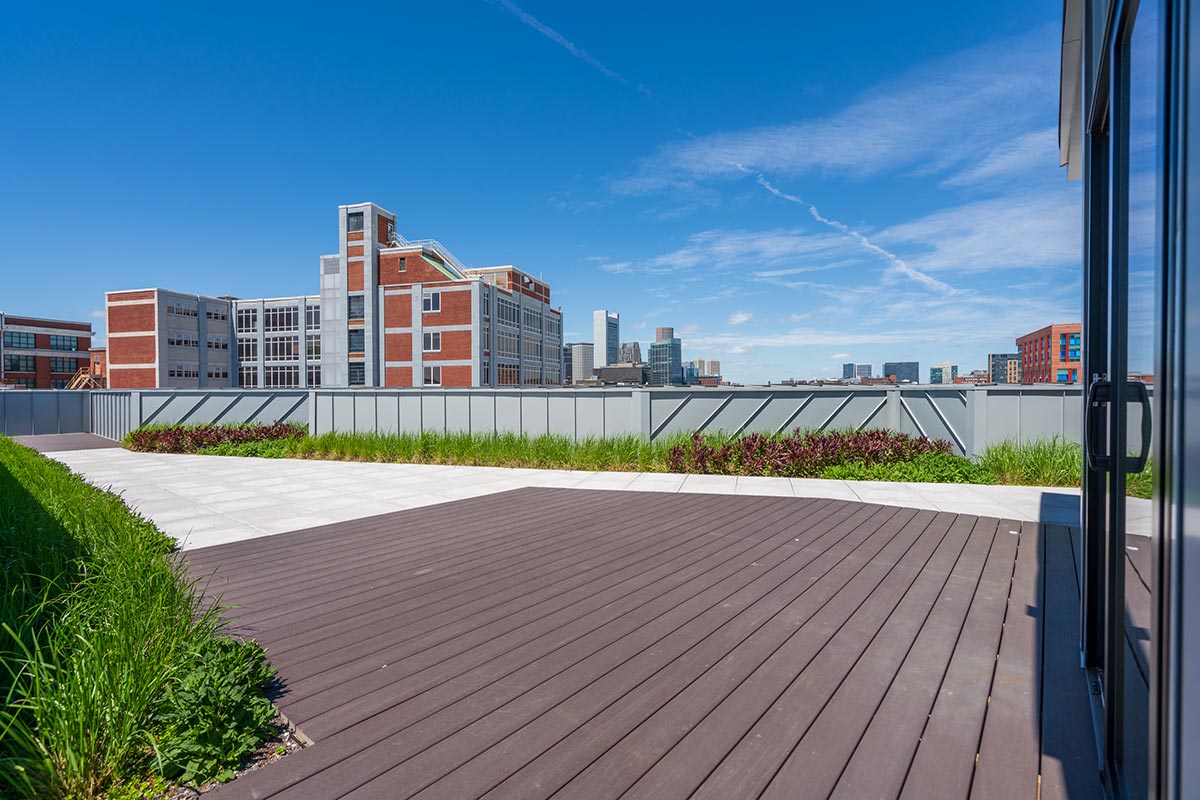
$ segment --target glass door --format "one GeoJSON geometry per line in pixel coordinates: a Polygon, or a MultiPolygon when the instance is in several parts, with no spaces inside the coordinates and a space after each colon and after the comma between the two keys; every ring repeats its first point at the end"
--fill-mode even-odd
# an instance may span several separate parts
{"type": "Polygon", "coordinates": [[[1092,295],[1104,318],[1090,366],[1104,371],[1093,375],[1088,398],[1088,469],[1091,479],[1085,479],[1085,507],[1092,511],[1087,527],[1093,580],[1084,628],[1086,656],[1101,703],[1101,743],[1110,791],[1117,797],[1146,799],[1151,781],[1149,758],[1154,626],[1154,592],[1151,483],[1159,420],[1152,408],[1157,359],[1162,355],[1163,288],[1162,217],[1159,13],[1157,0],[1118,3],[1109,26],[1105,132],[1107,239],[1103,260],[1089,254],[1089,269],[1105,268],[1100,296],[1092,295]]]}

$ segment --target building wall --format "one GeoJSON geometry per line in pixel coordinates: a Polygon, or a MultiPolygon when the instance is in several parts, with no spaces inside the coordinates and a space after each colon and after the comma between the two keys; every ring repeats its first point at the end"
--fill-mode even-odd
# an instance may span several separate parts
{"type": "Polygon", "coordinates": [[[108,382],[109,388],[226,388],[236,385],[232,305],[229,300],[157,289],[110,292],[106,294],[108,382]]]}
{"type": "MultiPolygon", "coordinates": [[[[651,384],[656,386],[675,385],[683,384],[683,375],[681,353],[681,340],[672,336],[656,340],[650,347],[649,362],[651,370],[651,384]]],[[[659,331],[667,330],[673,332],[672,329],[660,329],[659,331]]]]}
{"type": "Polygon", "coordinates": [[[619,334],[619,313],[603,310],[596,310],[593,314],[593,336],[595,367],[619,364],[620,349],[619,334]]]}
{"type": "Polygon", "coordinates": [[[575,384],[593,379],[594,363],[594,345],[589,343],[574,343],[568,345],[571,351],[572,363],[572,379],[575,384]]]}
{"type": "Polygon", "coordinates": [[[246,388],[305,388],[321,386],[321,361],[322,335],[321,299],[317,296],[236,300],[233,304],[234,328],[236,336],[236,385],[246,388]]]}
{"type": "Polygon", "coordinates": [[[1021,381],[1025,383],[1075,383],[1080,382],[1081,360],[1081,322],[1051,325],[1020,337],[1016,341],[1020,356],[1021,381]]]}
{"type": "Polygon", "coordinates": [[[90,374],[94,377],[103,379],[107,379],[107,349],[104,347],[94,347],[89,349],[90,365],[90,374]]]}
{"type": "Polygon", "coordinates": [[[0,382],[32,389],[64,389],[79,369],[88,369],[92,327],[87,323],[16,316],[0,313],[0,382]]]}
{"type": "Polygon", "coordinates": [[[882,377],[886,378],[894,375],[898,383],[907,381],[915,384],[920,383],[920,371],[919,362],[885,362],[883,366],[882,377]]]}
{"type": "Polygon", "coordinates": [[[988,354],[988,380],[992,383],[1020,383],[1020,353],[988,354]],[[1016,374],[1015,380],[1013,376],[1014,370],[1016,374]]]}

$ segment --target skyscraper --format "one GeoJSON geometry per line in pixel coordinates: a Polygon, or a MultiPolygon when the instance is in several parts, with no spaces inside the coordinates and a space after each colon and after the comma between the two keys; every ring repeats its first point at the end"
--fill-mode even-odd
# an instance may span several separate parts
{"type": "Polygon", "coordinates": [[[594,370],[594,345],[590,343],[570,343],[565,346],[570,349],[572,365],[571,369],[572,377],[572,383],[578,383],[592,379],[594,370]]]}
{"type": "Polygon", "coordinates": [[[885,362],[883,366],[883,371],[881,377],[886,378],[894,375],[898,384],[906,382],[915,384],[920,382],[920,375],[919,362],[885,362]]]}
{"type": "Polygon", "coordinates": [[[870,364],[855,364],[855,377],[860,378],[872,378],[872,368],[870,364]]]}
{"type": "Polygon", "coordinates": [[[695,368],[699,375],[705,375],[710,374],[706,371],[707,369],[706,364],[704,358],[697,358],[693,360],[695,368]]]}
{"type": "Polygon", "coordinates": [[[642,356],[639,342],[635,341],[621,344],[618,356],[618,364],[637,364],[642,363],[642,356]]]}
{"type": "Polygon", "coordinates": [[[620,344],[619,339],[619,313],[604,310],[595,310],[593,316],[595,366],[616,365],[619,361],[620,344]]]}
{"type": "Polygon", "coordinates": [[[856,375],[856,365],[852,363],[843,363],[842,368],[843,369],[842,376],[842,380],[853,379],[856,375]]]}
{"type": "Polygon", "coordinates": [[[683,383],[683,376],[681,352],[681,340],[675,337],[673,327],[658,327],[656,331],[656,340],[650,347],[651,384],[656,386],[677,385],[683,383]]]}
{"type": "Polygon", "coordinates": [[[719,360],[711,359],[707,363],[707,375],[718,377],[721,375],[721,365],[719,360]]]}

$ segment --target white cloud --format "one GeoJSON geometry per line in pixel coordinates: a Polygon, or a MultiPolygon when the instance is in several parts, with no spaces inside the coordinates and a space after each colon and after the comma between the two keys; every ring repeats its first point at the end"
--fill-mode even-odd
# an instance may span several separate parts
{"type": "Polygon", "coordinates": [[[785,321],[794,323],[809,320],[812,316],[811,311],[806,313],[793,313],[788,315],[785,321]]]}
{"type": "Polygon", "coordinates": [[[838,353],[830,356],[831,359],[838,360],[849,358],[851,354],[845,353],[838,353]]]}
{"type": "Polygon", "coordinates": [[[106,319],[106,310],[91,310],[88,314],[89,317],[95,319],[106,319]]]}
{"type": "Polygon", "coordinates": [[[714,134],[666,145],[641,164],[637,172],[613,183],[616,192],[634,194],[666,189],[690,181],[736,176],[744,170],[792,175],[814,172],[844,172],[861,176],[890,171],[942,172],[962,169],[989,156],[1000,143],[1015,140],[1056,112],[1057,86],[1045,78],[1057,72],[1056,26],[1045,26],[1022,36],[999,39],[928,63],[882,83],[839,112],[824,118],[714,134]]]}
{"type": "Polygon", "coordinates": [[[732,326],[736,326],[741,325],[753,318],[754,314],[749,312],[737,311],[730,315],[727,323],[732,326]]]}

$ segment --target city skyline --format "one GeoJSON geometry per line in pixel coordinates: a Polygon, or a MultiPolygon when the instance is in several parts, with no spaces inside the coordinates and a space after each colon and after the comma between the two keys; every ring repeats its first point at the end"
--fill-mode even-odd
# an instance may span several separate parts
{"type": "Polygon", "coordinates": [[[891,3],[864,8],[879,23],[862,32],[834,9],[781,6],[768,25],[702,7],[687,15],[631,3],[589,7],[480,2],[453,9],[430,6],[382,14],[378,22],[458,30],[456,59],[441,58],[436,41],[413,41],[405,66],[363,43],[351,19],[295,9],[284,21],[265,9],[245,8],[235,30],[195,8],[155,7],[127,20],[84,5],[65,15],[27,4],[13,9],[3,40],[11,72],[39,77],[5,85],[4,105],[22,110],[22,124],[0,130],[0,146],[19,153],[0,192],[0,225],[9,264],[39,264],[39,269],[12,270],[2,305],[9,313],[91,320],[103,340],[103,292],[145,286],[252,297],[307,294],[318,254],[333,251],[331,205],[386,197],[407,236],[438,236],[470,267],[510,264],[553,285],[565,319],[564,340],[586,340],[595,307],[621,309],[623,340],[651,344],[654,328],[672,324],[683,343],[683,359],[719,358],[729,380],[761,384],[785,374],[836,378],[842,362],[920,361],[985,366],[987,353],[1010,351],[1016,336],[1043,325],[1079,320],[1079,185],[1066,183],[1056,152],[1057,90],[1040,76],[1057,71],[1058,10],[1028,1],[996,7],[933,3],[942,25],[934,32],[891,3]],[[713,62],[706,54],[745,34],[760,44],[735,64],[713,62]],[[73,240],[88,241],[87,258],[46,256],[42,242],[62,241],[65,215],[73,240]],[[370,122],[350,145],[336,110],[369,107],[370,122]],[[346,169],[347,148],[374,156],[369,169],[346,169]],[[213,51],[227,54],[226,69],[202,69],[213,51]],[[409,106],[424,109],[420,124],[410,124],[409,106]]]}

